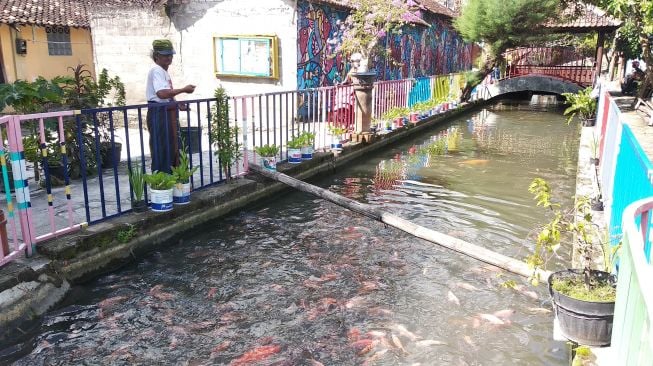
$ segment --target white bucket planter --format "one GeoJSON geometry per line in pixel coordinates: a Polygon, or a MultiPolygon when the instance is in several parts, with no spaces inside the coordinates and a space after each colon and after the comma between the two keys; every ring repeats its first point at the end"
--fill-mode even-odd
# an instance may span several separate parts
{"type": "Polygon", "coordinates": [[[294,164],[301,163],[302,159],[302,155],[301,150],[300,148],[288,148],[288,162],[294,164]]]}
{"type": "Polygon", "coordinates": [[[265,168],[271,170],[276,171],[277,161],[277,160],[276,156],[273,156],[269,157],[260,157],[261,161],[261,165],[265,168]]]}
{"type": "Polygon", "coordinates": [[[159,212],[164,212],[172,210],[173,206],[173,188],[166,190],[160,190],[150,189],[150,197],[151,207],[152,211],[159,212]]]}
{"type": "Polygon", "coordinates": [[[332,136],[332,141],[330,145],[330,149],[333,151],[342,151],[343,147],[341,140],[339,136],[332,136]]]}
{"type": "Polygon", "coordinates": [[[190,203],[190,195],[191,191],[190,187],[190,183],[176,183],[173,189],[173,203],[178,205],[182,205],[190,203]]]}
{"type": "Polygon", "coordinates": [[[301,159],[304,160],[311,160],[313,155],[314,150],[313,146],[305,146],[301,148],[301,159]]]}

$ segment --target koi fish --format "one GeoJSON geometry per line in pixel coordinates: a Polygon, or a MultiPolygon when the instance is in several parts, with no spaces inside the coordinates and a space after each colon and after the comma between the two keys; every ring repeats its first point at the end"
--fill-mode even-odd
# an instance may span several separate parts
{"type": "Polygon", "coordinates": [[[486,314],[482,313],[478,315],[480,318],[489,322],[492,324],[497,325],[501,325],[505,324],[505,322],[497,317],[491,314],[486,314]]]}
{"type": "Polygon", "coordinates": [[[124,296],[115,296],[117,297],[113,297],[105,299],[98,303],[99,308],[105,308],[110,307],[126,300],[128,298],[124,296]]]}
{"type": "Polygon", "coordinates": [[[170,293],[169,293],[162,291],[163,285],[159,284],[150,289],[149,294],[154,297],[162,301],[171,300],[175,297],[170,293]]]}
{"type": "Polygon", "coordinates": [[[391,334],[391,341],[393,345],[403,353],[406,354],[408,353],[404,347],[400,339],[395,334],[391,334]]]}
{"type": "Polygon", "coordinates": [[[457,287],[470,291],[476,291],[480,290],[476,287],[468,283],[462,282],[458,282],[457,284],[456,282],[456,287],[457,287]]]}
{"type": "Polygon", "coordinates": [[[403,325],[398,324],[393,326],[393,329],[399,332],[399,334],[411,340],[412,341],[414,341],[419,338],[421,338],[406,329],[403,325]]]}
{"type": "Polygon", "coordinates": [[[452,291],[448,291],[447,296],[448,301],[453,303],[459,306],[460,306],[460,302],[458,298],[456,296],[452,291]]]}
{"type": "Polygon", "coordinates": [[[528,311],[535,314],[546,314],[551,312],[551,310],[549,309],[544,308],[540,307],[530,307],[529,306],[528,311]]]}
{"type": "Polygon", "coordinates": [[[510,318],[516,311],[512,309],[502,309],[504,310],[500,310],[493,313],[493,315],[501,319],[505,320],[510,318]]]}
{"type": "Polygon", "coordinates": [[[487,165],[490,161],[486,159],[471,159],[460,162],[459,164],[463,165],[472,166],[480,166],[487,165]]]}
{"type": "Polygon", "coordinates": [[[240,357],[234,360],[229,364],[232,366],[244,366],[252,363],[261,361],[281,351],[281,346],[272,344],[274,345],[267,345],[258,347],[254,349],[250,350],[245,353],[240,357]]]}
{"type": "Polygon", "coordinates": [[[212,299],[214,298],[216,293],[217,293],[217,289],[216,287],[212,287],[208,290],[206,298],[208,299],[212,299]]]}
{"type": "Polygon", "coordinates": [[[441,341],[433,340],[429,340],[421,340],[414,343],[419,346],[424,347],[439,345],[446,345],[447,343],[441,341]]]}
{"type": "Polygon", "coordinates": [[[361,356],[366,354],[370,352],[378,343],[378,340],[365,339],[361,339],[356,341],[351,344],[351,347],[356,351],[357,355],[361,356]]]}

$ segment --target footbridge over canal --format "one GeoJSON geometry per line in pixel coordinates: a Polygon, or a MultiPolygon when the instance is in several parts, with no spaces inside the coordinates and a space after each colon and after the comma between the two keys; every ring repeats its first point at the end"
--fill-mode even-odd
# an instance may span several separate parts
{"type": "Polygon", "coordinates": [[[527,74],[495,81],[494,83],[484,85],[487,99],[511,93],[520,92],[542,92],[554,94],[571,93],[576,93],[584,87],[572,81],[546,75],[536,74],[527,74]]]}

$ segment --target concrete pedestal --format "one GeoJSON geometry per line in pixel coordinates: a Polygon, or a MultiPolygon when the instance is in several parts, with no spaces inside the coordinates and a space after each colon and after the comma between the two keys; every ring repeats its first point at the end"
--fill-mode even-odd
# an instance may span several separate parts
{"type": "Polygon", "coordinates": [[[372,96],[373,84],[376,74],[373,72],[366,72],[362,73],[355,73],[351,75],[354,83],[354,88],[356,100],[355,123],[355,133],[369,132],[371,124],[372,102],[372,96]]]}

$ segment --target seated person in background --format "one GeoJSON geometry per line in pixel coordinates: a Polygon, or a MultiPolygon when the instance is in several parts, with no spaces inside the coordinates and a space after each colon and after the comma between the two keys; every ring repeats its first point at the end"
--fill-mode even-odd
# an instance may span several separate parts
{"type": "Polygon", "coordinates": [[[644,71],[639,68],[640,65],[638,60],[637,62],[636,60],[632,62],[632,70],[630,74],[626,76],[625,82],[621,85],[622,93],[628,95],[634,95],[637,91],[638,86],[642,80],[644,80],[645,75],[644,71]]]}

